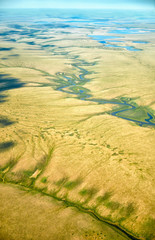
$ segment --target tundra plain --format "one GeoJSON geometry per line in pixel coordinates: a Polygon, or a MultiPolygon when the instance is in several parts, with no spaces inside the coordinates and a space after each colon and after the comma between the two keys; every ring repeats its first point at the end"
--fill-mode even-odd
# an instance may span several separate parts
{"type": "Polygon", "coordinates": [[[59,239],[70,240],[96,239],[113,240],[134,239],[155,240],[155,234],[155,175],[154,161],[155,157],[155,103],[154,99],[155,85],[155,47],[155,35],[153,25],[153,14],[149,12],[147,16],[143,13],[123,15],[100,11],[76,13],[68,10],[56,13],[51,10],[35,10],[31,12],[10,10],[0,12],[1,21],[0,26],[0,132],[0,189],[1,193],[0,202],[0,239],[7,240],[34,240],[59,239]]]}

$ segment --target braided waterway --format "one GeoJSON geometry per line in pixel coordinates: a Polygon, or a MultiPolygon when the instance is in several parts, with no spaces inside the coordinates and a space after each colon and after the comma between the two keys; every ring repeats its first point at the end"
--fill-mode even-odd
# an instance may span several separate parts
{"type": "MultiPolygon", "coordinates": [[[[34,68],[33,67],[13,66],[12,67],[17,68],[22,67],[20,68],[25,68],[32,69],[38,71],[47,77],[51,77],[55,80],[56,86],[56,90],[59,91],[69,94],[74,95],[72,96],[76,98],[85,101],[93,102],[101,105],[102,104],[110,104],[118,106],[119,107],[115,109],[115,108],[110,111],[106,112],[106,113],[119,118],[132,122],[142,127],[150,127],[148,126],[154,127],[155,125],[155,116],[146,108],[148,107],[139,106],[135,103],[131,99],[126,97],[122,97],[115,99],[110,100],[99,98],[94,98],[90,90],[83,86],[91,80],[87,78],[86,79],[86,75],[90,75],[92,72],[85,69],[84,70],[84,66],[92,66],[96,64],[95,62],[93,63],[89,63],[83,60],[79,59],[77,59],[75,63],[72,64],[73,68],[77,69],[79,73],[77,75],[73,74],[63,73],[59,72],[55,74],[57,75],[52,75],[47,72],[40,69],[34,68]]],[[[2,65],[2,67],[10,68],[11,67],[4,64],[0,64],[2,65]]],[[[47,84],[42,84],[42,86],[47,86],[49,85],[47,84]]],[[[105,114],[105,112],[104,112],[99,115],[104,114],[105,114]]],[[[52,85],[50,84],[49,84],[50,87],[52,85]]]]}
{"type": "Polygon", "coordinates": [[[137,104],[131,103],[131,99],[123,97],[116,99],[109,100],[98,98],[94,98],[89,89],[82,87],[90,80],[86,78],[86,75],[91,74],[91,72],[84,69],[81,65],[88,65],[90,64],[85,62],[82,64],[78,62],[73,64],[72,65],[72,66],[79,70],[80,74],[77,76],[73,74],[57,73],[57,80],[58,86],[56,89],[63,92],[74,95],[77,98],[84,101],[89,101],[100,104],[110,104],[118,106],[118,109],[114,109],[107,114],[109,114],[116,117],[133,122],[139,125],[140,126],[155,126],[155,123],[153,122],[154,118],[153,114],[147,110],[139,107],[137,104]],[[122,116],[125,112],[126,116],[122,116]],[[133,117],[129,116],[132,115],[133,117]]]}

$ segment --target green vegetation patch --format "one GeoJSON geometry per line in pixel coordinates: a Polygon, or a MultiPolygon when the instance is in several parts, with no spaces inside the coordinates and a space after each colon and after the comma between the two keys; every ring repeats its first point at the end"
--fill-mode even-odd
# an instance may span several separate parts
{"type": "Polygon", "coordinates": [[[71,190],[81,184],[82,180],[81,182],[81,179],[78,179],[74,181],[67,181],[64,185],[64,187],[70,190],[71,190]]]}
{"type": "Polygon", "coordinates": [[[82,196],[86,196],[88,193],[88,189],[83,189],[78,193],[82,196]]]}
{"type": "Polygon", "coordinates": [[[7,172],[4,177],[4,181],[16,183],[14,184],[20,184],[24,186],[29,187],[32,185],[34,180],[32,178],[28,178],[30,177],[26,174],[25,173],[24,171],[20,171],[16,173],[12,172],[7,172]]]}
{"type": "Polygon", "coordinates": [[[135,120],[144,121],[148,118],[147,112],[148,112],[146,108],[139,106],[141,107],[138,107],[135,109],[128,110],[120,113],[116,115],[119,115],[117,116],[121,115],[120,116],[130,118],[135,120]]]}
{"type": "Polygon", "coordinates": [[[78,193],[82,196],[85,196],[92,197],[95,193],[96,195],[97,189],[94,188],[86,189],[85,188],[83,189],[78,193]]]}
{"type": "Polygon", "coordinates": [[[97,202],[100,203],[101,203],[110,199],[112,195],[112,192],[107,192],[102,196],[97,197],[97,202]]]}
{"type": "Polygon", "coordinates": [[[122,208],[121,207],[120,213],[123,217],[127,218],[131,216],[130,215],[134,213],[136,209],[135,208],[133,204],[134,203],[129,203],[128,205],[122,208]]]}
{"type": "Polygon", "coordinates": [[[27,170],[23,172],[25,176],[29,177],[33,175],[32,174],[35,172],[33,171],[27,170]]]}
{"type": "Polygon", "coordinates": [[[54,147],[52,147],[52,149],[51,147],[48,153],[49,154],[44,155],[40,160],[36,166],[36,169],[41,170],[43,171],[45,167],[46,167],[52,156],[53,150],[54,152],[54,147]]]}
{"type": "Polygon", "coordinates": [[[112,210],[116,210],[120,207],[120,203],[115,201],[107,201],[104,205],[108,208],[112,210]]]}
{"type": "Polygon", "coordinates": [[[47,181],[47,177],[43,177],[41,180],[42,183],[46,183],[47,181]]]}
{"type": "Polygon", "coordinates": [[[67,182],[68,178],[66,177],[64,177],[59,180],[53,183],[57,186],[62,186],[67,182]]]}
{"type": "Polygon", "coordinates": [[[5,166],[0,169],[3,171],[8,168],[9,170],[13,168],[14,167],[18,160],[18,158],[14,158],[16,159],[11,159],[7,162],[5,166]]]}
{"type": "Polygon", "coordinates": [[[148,218],[143,225],[142,231],[146,239],[147,240],[154,240],[155,238],[155,219],[153,218],[148,218]]]}

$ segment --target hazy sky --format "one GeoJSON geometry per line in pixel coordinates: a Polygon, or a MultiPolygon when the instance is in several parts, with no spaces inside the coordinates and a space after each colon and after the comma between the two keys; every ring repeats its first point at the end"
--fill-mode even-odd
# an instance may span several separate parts
{"type": "Polygon", "coordinates": [[[155,9],[155,0],[0,0],[0,8],[119,8],[139,8],[137,9],[146,8],[150,8],[155,9]]]}

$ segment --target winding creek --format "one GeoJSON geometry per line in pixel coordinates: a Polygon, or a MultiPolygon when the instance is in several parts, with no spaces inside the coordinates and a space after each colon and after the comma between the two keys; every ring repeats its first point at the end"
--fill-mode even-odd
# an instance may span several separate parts
{"type": "MultiPolygon", "coordinates": [[[[116,99],[110,100],[93,98],[92,94],[91,94],[90,90],[82,86],[85,84],[90,81],[85,77],[85,76],[92,73],[91,72],[86,70],[83,67],[79,66],[83,64],[76,62],[78,63],[73,63],[72,66],[80,71],[80,73],[78,77],[77,76],[73,74],[71,75],[63,73],[57,73],[57,79],[58,86],[56,89],[63,92],[74,95],[77,98],[84,101],[89,101],[100,104],[108,104],[117,105],[119,109],[115,109],[108,113],[113,116],[136,123],[140,126],[155,126],[155,123],[153,122],[154,118],[153,114],[148,111],[145,110],[145,115],[140,117],[136,114],[135,113],[136,116],[132,118],[130,114],[132,110],[132,114],[136,112],[139,108],[140,107],[133,103],[131,103],[131,99],[125,98],[116,99]],[[126,116],[122,116],[125,112],[126,116]]],[[[86,63],[86,61],[83,65],[88,65],[90,64],[86,63]]],[[[142,115],[142,108],[140,116],[141,115],[142,115]]]]}

